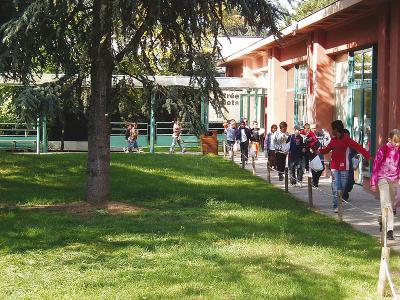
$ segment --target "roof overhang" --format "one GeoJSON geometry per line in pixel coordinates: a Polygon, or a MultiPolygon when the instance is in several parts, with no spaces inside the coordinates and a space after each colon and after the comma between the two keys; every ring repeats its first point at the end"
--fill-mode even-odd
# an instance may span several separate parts
{"type": "MultiPolygon", "coordinates": [[[[266,81],[261,78],[252,78],[230,77],[216,77],[218,83],[221,89],[236,89],[259,88],[267,88],[266,81]]],[[[149,76],[147,79],[161,86],[187,86],[191,85],[191,78],[188,76],[149,76]]],[[[113,86],[122,80],[126,80],[136,88],[143,88],[143,83],[140,81],[132,77],[123,75],[114,75],[112,80],[113,86]]],[[[39,85],[56,81],[60,78],[60,75],[52,74],[43,74],[41,77],[37,76],[31,85],[39,85]]],[[[9,80],[2,76],[0,76],[0,85],[6,85],[17,86],[22,84],[17,81],[9,80]]],[[[85,82],[85,86],[90,86],[90,79],[88,78],[85,82]]]]}
{"type": "Polygon", "coordinates": [[[277,46],[282,47],[303,39],[306,34],[317,29],[321,29],[326,30],[337,26],[350,19],[354,21],[355,18],[363,16],[369,13],[380,5],[385,0],[339,0],[307,17],[297,22],[295,22],[281,31],[281,37],[270,36],[247,47],[219,61],[218,65],[223,66],[236,64],[250,55],[257,55],[261,52],[277,46]]]}

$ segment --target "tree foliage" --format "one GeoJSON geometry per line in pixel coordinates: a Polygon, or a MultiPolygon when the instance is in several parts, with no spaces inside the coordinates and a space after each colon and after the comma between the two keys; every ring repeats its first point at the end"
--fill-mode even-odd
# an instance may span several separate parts
{"type": "MultiPolygon", "coordinates": [[[[89,116],[87,201],[99,203],[107,200],[108,188],[110,114],[113,108],[112,73],[125,73],[142,81],[146,88],[146,93],[155,88],[162,89],[153,84],[150,77],[163,71],[190,76],[192,81],[184,93],[188,97],[186,102],[179,98],[174,100],[180,111],[186,112],[193,124],[200,123],[200,118],[191,112],[194,106],[199,103],[201,97],[207,97],[212,93],[211,102],[217,111],[221,111],[223,106],[223,95],[218,85],[214,61],[218,58],[219,48],[217,37],[223,30],[224,9],[229,13],[235,9],[244,17],[248,25],[258,31],[265,31],[272,34],[279,34],[277,20],[283,16],[283,12],[277,6],[266,0],[149,0],[143,1],[121,0],[38,0],[34,1],[13,1],[13,16],[0,27],[1,46],[0,65],[8,77],[18,80],[27,86],[33,82],[36,75],[51,71],[60,75],[60,79],[54,84],[60,87],[57,91],[71,88],[77,92],[81,91],[86,79],[90,77],[90,93],[88,111],[89,116]]],[[[39,103],[48,103],[33,88],[25,93],[28,98],[32,98],[32,107],[41,107],[39,103]]],[[[171,100],[174,95],[182,96],[181,92],[174,88],[162,90],[171,100]]]]}
{"type": "Polygon", "coordinates": [[[337,1],[338,0],[307,0],[300,2],[295,8],[294,12],[291,17],[289,21],[295,20],[298,21],[306,17],[323,8],[337,1]]]}

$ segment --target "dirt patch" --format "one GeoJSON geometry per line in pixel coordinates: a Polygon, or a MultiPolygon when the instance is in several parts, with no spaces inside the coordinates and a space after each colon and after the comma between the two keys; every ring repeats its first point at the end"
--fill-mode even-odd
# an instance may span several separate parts
{"type": "Polygon", "coordinates": [[[106,205],[97,206],[90,204],[86,202],[78,202],[67,204],[43,205],[27,205],[5,206],[0,206],[0,208],[18,208],[24,210],[39,210],[61,212],[65,212],[84,216],[88,216],[96,213],[103,214],[109,214],[114,215],[125,214],[145,210],[137,206],[131,205],[126,203],[113,201],[109,201],[106,205]]]}

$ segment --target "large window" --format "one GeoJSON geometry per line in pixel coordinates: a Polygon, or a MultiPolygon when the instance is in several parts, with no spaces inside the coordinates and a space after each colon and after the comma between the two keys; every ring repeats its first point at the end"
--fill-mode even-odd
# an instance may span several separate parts
{"type": "Polygon", "coordinates": [[[295,67],[295,79],[294,77],[295,82],[294,84],[295,88],[294,111],[295,120],[295,124],[304,125],[307,121],[307,92],[308,76],[307,65],[299,65],[295,67]]]}
{"type": "Polygon", "coordinates": [[[345,121],[346,120],[346,116],[349,112],[348,105],[348,72],[349,68],[348,55],[346,52],[346,54],[342,54],[335,57],[335,64],[334,73],[335,71],[334,80],[335,78],[334,84],[335,98],[334,115],[333,117],[336,121],[337,119],[345,121]]]}

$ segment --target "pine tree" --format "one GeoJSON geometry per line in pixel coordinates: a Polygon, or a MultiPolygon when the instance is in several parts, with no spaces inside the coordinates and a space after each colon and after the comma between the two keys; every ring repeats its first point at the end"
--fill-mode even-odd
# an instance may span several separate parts
{"type": "MultiPolygon", "coordinates": [[[[2,26],[0,32],[1,41],[0,66],[8,76],[28,85],[34,80],[35,75],[50,72],[60,74],[59,85],[78,86],[84,84],[85,78],[90,77],[87,179],[86,198],[90,203],[101,205],[107,201],[109,190],[109,171],[110,153],[109,144],[110,124],[109,115],[112,104],[112,73],[125,72],[143,81],[148,90],[155,88],[147,76],[158,74],[163,68],[192,77],[192,87],[199,86],[199,90],[191,89],[184,91],[176,87],[173,93],[192,93],[193,98],[199,99],[199,95],[207,96],[210,91],[215,94],[211,101],[215,108],[222,109],[221,92],[216,81],[213,62],[218,52],[218,44],[216,39],[222,28],[223,11],[235,9],[245,18],[247,23],[256,30],[267,30],[273,34],[278,34],[277,24],[276,20],[282,16],[281,11],[267,0],[151,0],[143,1],[121,0],[35,0],[37,1],[12,1],[14,13],[2,26]]],[[[183,106],[187,105],[181,102],[176,104],[183,106]]]]}

